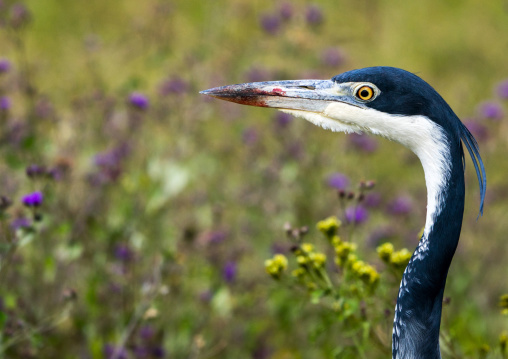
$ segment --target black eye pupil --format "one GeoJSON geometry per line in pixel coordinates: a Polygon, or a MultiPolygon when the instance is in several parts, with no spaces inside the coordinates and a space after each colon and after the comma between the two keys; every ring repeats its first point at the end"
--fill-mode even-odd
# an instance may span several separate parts
{"type": "Polygon", "coordinates": [[[365,89],[361,91],[360,95],[362,98],[366,98],[369,97],[369,93],[370,94],[368,90],[365,89]]]}

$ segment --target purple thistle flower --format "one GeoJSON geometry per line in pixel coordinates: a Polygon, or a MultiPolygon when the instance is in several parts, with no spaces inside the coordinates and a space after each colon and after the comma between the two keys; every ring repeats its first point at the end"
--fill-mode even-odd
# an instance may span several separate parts
{"type": "Polygon", "coordinates": [[[114,253],[115,257],[119,260],[124,262],[128,262],[132,260],[134,258],[134,254],[132,250],[127,245],[123,244],[120,244],[116,246],[114,253]]]}
{"type": "Polygon", "coordinates": [[[117,348],[113,345],[108,343],[103,346],[103,354],[106,359],[116,358],[117,359],[128,359],[127,353],[125,349],[123,348],[117,348]]]}
{"type": "Polygon", "coordinates": [[[6,137],[9,141],[9,143],[15,146],[19,146],[22,141],[28,136],[30,130],[26,122],[19,121],[15,121],[8,124],[7,133],[6,137]]]}
{"type": "Polygon", "coordinates": [[[9,72],[11,65],[10,61],[4,58],[1,58],[0,61],[0,74],[9,72]]]}
{"type": "Polygon", "coordinates": [[[109,358],[113,356],[114,352],[114,346],[108,343],[103,346],[103,353],[105,357],[105,358],[109,358]]]}
{"type": "Polygon", "coordinates": [[[405,215],[411,212],[412,208],[412,202],[410,198],[405,196],[399,196],[388,204],[387,208],[389,213],[393,214],[394,215],[405,215]]]}
{"type": "Polygon", "coordinates": [[[104,152],[96,154],[94,157],[94,161],[95,165],[103,167],[116,167],[119,163],[120,160],[113,151],[107,151],[109,152],[104,152]]]}
{"type": "Polygon", "coordinates": [[[144,340],[149,340],[154,337],[155,333],[154,329],[150,326],[149,325],[145,325],[140,328],[139,333],[140,337],[144,340]]]}
{"type": "Polygon", "coordinates": [[[151,351],[152,356],[156,358],[164,358],[165,356],[165,351],[162,347],[158,346],[154,347],[153,347],[151,351]]]}
{"type": "Polygon", "coordinates": [[[290,115],[286,113],[281,112],[277,112],[275,116],[276,123],[279,128],[285,128],[293,121],[293,117],[290,115]]]}
{"type": "Polygon", "coordinates": [[[56,181],[59,181],[65,178],[65,176],[69,173],[70,169],[70,166],[64,163],[60,163],[46,171],[46,175],[50,178],[56,181]]]}
{"type": "Polygon", "coordinates": [[[286,21],[290,20],[293,16],[293,8],[290,2],[283,2],[279,8],[279,14],[281,18],[285,21],[286,21]]]}
{"type": "Polygon", "coordinates": [[[323,51],[321,58],[323,65],[330,67],[338,67],[342,65],[344,63],[345,59],[344,53],[340,50],[336,48],[328,48],[323,51]]]}
{"type": "Polygon", "coordinates": [[[346,208],[345,215],[346,220],[349,224],[350,223],[360,224],[364,222],[368,219],[368,212],[363,206],[359,205],[355,206],[353,206],[346,208]]]}
{"type": "Polygon", "coordinates": [[[304,154],[302,142],[300,141],[293,141],[286,149],[287,152],[290,157],[296,160],[298,160],[302,158],[304,154]]]}
{"type": "Polygon", "coordinates": [[[282,242],[276,242],[271,245],[271,253],[274,254],[285,254],[289,251],[285,242],[281,243],[282,242]]]}
{"type": "Polygon", "coordinates": [[[497,87],[497,91],[496,91],[498,96],[503,99],[508,99],[508,79],[499,83],[497,87]]]}
{"type": "Polygon", "coordinates": [[[376,140],[371,136],[364,134],[357,134],[353,133],[348,136],[349,143],[356,149],[369,153],[375,152],[377,150],[378,144],[376,140]]]}
{"type": "Polygon", "coordinates": [[[267,359],[271,357],[272,357],[272,352],[265,342],[265,340],[260,338],[257,342],[252,353],[252,359],[267,359]]]}
{"type": "Polygon", "coordinates": [[[36,114],[39,118],[48,118],[52,115],[54,114],[54,110],[53,106],[49,100],[49,99],[45,98],[41,98],[36,104],[35,110],[36,114]]]}
{"type": "Polygon", "coordinates": [[[265,14],[261,16],[260,20],[260,24],[263,30],[267,33],[271,35],[274,35],[279,31],[280,27],[280,20],[278,16],[277,15],[269,14],[265,14]]]}
{"type": "Polygon", "coordinates": [[[370,207],[376,207],[380,205],[381,201],[381,195],[377,192],[372,192],[365,195],[365,198],[363,202],[365,206],[370,207]]]}
{"type": "Polygon", "coordinates": [[[108,151],[102,152],[95,155],[94,160],[95,165],[102,167],[111,168],[118,167],[121,161],[126,158],[129,154],[131,149],[128,143],[124,143],[119,145],[108,151]]]}
{"type": "Polygon", "coordinates": [[[22,201],[25,206],[30,207],[36,207],[41,205],[43,201],[43,194],[39,191],[37,191],[23,196],[22,201]]]}
{"type": "Polygon", "coordinates": [[[490,101],[489,101],[481,103],[478,108],[481,115],[484,118],[495,120],[499,120],[503,118],[504,114],[502,108],[498,103],[490,101]]]}
{"type": "Polygon", "coordinates": [[[149,349],[145,347],[141,346],[136,346],[131,349],[133,354],[136,359],[149,358],[150,358],[150,356],[149,349]]]}
{"type": "Polygon", "coordinates": [[[181,95],[189,91],[189,84],[180,77],[174,77],[165,81],[160,85],[159,90],[160,95],[164,96],[171,95],[181,95]]]}
{"type": "Polygon", "coordinates": [[[235,280],[237,273],[237,265],[234,261],[229,261],[224,265],[222,273],[223,278],[227,283],[231,283],[235,280]]]}
{"type": "Polygon", "coordinates": [[[249,127],[243,131],[242,138],[243,142],[247,145],[251,145],[255,144],[258,140],[258,132],[255,128],[251,127],[249,127]]]}
{"type": "Polygon", "coordinates": [[[130,94],[129,99],[129,103],[136,108],[143,110],[147,109],[149,105],[149,101],[147,97],[144,95],[138,92],[134,92],[130,94]]]}
{"type": "Polygon", "coordinates": [[[227,237],[227,233],[224,231],[218,230],[209,233],[208,242],[210,243],[217,244],[223,242],[227,237]]]}
{"type": "Polygon", "coordinates": [[[102,185],[116,181],[122,174],[122,161],[130,154],[131,148],[129,143],[122,143],[112,149],[95,155],[93,160],[95,165],[99,167],[99,171],[95,173],[90,174],[89,181],[92,185],[102,185]]]}
{"type": "Polygon", "coordinates": [[[318,25],[322,23],[323,21],[323,14],[320,8],[316,5],[312,5],[307,7],[305,16],[306,20],[309,25],[318,25]]]}
{"type": "Polygon", "coordinates": [[[347,188],[350,182],[348,177],[346,175],[339,173],[332,173],[328,178],[327,182],[329,186],[335,189],[343,189],[347,188]]]}
{"type": "Polygon", "coordinates": [[[15,231],[21,228],[24,228],[32,226],[31,225],[31,220],[25,217],[19,217],[14,219],[13,219],[10,224],[11,229],[15,231]]]}
{"type": "Polygon", "coordinates": [[[45,166],[38,165],[34,164],[30,165],[26,168],[26,173],[28,177],[32,178],[40,176],[46,175],[47,173],[45,166]]]}
{"type": "Polygon", "coordinates": [[[212,231],[207,231],[203,233],[198,237],[197,241],[203,245],[208,246],[218,245],[219,244],[226,240],[228,236],[227,232],[223,230],[214,230],[212,231]]]}
{"type": "Polygon", "coordinates": [[[487,127],[473,120],[466,120],[465,119],[464,124],[473,135],[478,141],[483,141],[488,139],[489,135],[487,127]]]}
{"type": "Polygon", "coordinates": [[[1,97],[0,98],[0,110],[6,111],[10,109],[11,107],[11,101],[9,97],[5,96],[1,97]]]}
{"type": "Polygon", "coordinates": [[[10,23],[13,28],[17,28],[22,26],[29,22],[31,17],[31,15],[29,11],[26,7],[26,6],[21,3],[17,3],[13,4],[10,10],[10,23]]]}

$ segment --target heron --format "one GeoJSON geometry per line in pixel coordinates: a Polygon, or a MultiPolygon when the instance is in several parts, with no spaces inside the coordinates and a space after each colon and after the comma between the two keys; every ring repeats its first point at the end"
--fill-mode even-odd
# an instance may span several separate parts
{"type": "Polygon", "coordinates": [[[486,189],[486,173],[476,140],[447,103],[432,86],[415,74],[398,68],[380,66],[353,70],[335,76],[329,80],[292,80],[246,83],[213,88],[200,93],[220,99],[246,105],[275,108],[306,120],[327,130],[349,133],[371,133],[399,143],[411,150],[419,159],[423,168],[427,192],[427,210],[423,234],[402,276],[395,307],[392,337],[392,359],[441,359],[439,337],[443,297],[448,271],[458,244],[462,225],[465,202],[465,159],[464,144],[467,149],[474,165],[480,188],[480,201],[478,218],[483,212],[486,189]]]}

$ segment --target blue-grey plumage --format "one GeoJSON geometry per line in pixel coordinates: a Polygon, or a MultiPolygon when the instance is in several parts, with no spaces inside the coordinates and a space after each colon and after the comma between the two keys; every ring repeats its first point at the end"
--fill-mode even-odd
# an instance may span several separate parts
{"type": "Polygon", "coordinates": [[[344,132],[366,132],[381,136],[400,143],[414,152],[419,158],[424,170],[427,189],[427,215],[423,235],[403,275],[398,295],[392,335],[392,357],[398,359],[407,358],[440,358],[439,335],[443,295],[448,271],[459,240],[463,216],[465,191],[464,178],[465,163],[462,143],[466,147],[473,161],[480,187],[480,215],[482,214],[486,190],[486,175],[477,142],[446,102],[430,85],[412,73],[392,67],[372,67],[347,72],[327,80],[303,80],[250,83],[220,87],[200,92],[221,99],[247,105],[275,108],[305,119],[326,129],[344,132]]]}

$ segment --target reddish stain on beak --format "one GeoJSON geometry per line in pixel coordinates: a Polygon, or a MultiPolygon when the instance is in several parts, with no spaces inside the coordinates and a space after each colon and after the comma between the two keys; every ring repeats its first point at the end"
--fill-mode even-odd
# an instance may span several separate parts
{"type": "Polygon", "coordinates": [[[287,93],[279,88],[268,91],[253,87],[249,87],[244,85],[234,85],[230,86],[225,86],[204,91],[201,93],[223,100],[250,106],[265,107],[269,107],[266,102],[268,97],[279,96],[283,96],[287,93]]]}

